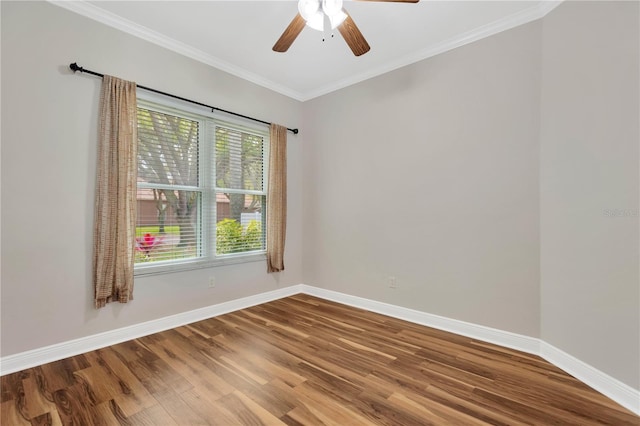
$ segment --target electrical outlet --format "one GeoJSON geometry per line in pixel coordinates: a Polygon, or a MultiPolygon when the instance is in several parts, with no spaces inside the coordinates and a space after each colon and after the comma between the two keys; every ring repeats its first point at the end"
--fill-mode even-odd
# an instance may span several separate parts
{"type": "Polygon", "coordinates": [[[392,276],[388,277],[388,284],[389,288],[393,288],[393,289],[397,288],[397,282],[396,277],[392,276]]]}
{"type": "Polygon", "coordinates": [[[210,276],[209,279],[209,283],[208,287],[210,288],[214,288],[216,285],[215,277],[214,276],[210,276]]]}

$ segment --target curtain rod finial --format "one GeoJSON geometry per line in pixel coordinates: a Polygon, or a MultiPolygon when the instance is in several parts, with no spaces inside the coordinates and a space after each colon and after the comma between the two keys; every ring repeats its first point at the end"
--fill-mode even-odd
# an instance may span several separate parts
{"type": "Polygon", "coordinates": [[[78,66],[76,62],[69,64],[69,68],[75,73],[77,71],[83,71],[83,68],[79,66],[78,66]]]}
{"type": "Polygon", "coordinates": [[[293,134],[297,134],[299,133],[299,129],[295,128],[296,129],[292,129],[293,134]]]}

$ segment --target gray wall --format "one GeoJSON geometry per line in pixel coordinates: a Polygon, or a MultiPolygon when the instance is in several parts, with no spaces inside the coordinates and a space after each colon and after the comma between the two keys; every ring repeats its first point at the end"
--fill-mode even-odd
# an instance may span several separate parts
{"type": "Polygon", "coordinates": [[[539,140],[540,52],[541,25],[539,21],[482,40],[305,103],[304,191],[304,272],[306,282],[312,285],[535,337],[539,337],[539,140]],[[388,276],[396,276],[398,289],[388,288],[388,276]]]}
{"type": "Polygon", "coordinates": [[[44,2],[2,2],[2,8],[2,282],[1,313],[2,356],[90,335],[302,282],[301,265],[301,137],[289,136],[289,206],[286,272],[267,276],[265,261],[136,279],[135,300],[128,305],[112,304],[101,310],[92,308],[91,264],[98,105],[101,80],[88,75],[71,75],[67,64],[76,61],[88,68],[136,81],[141,84],[200,100],[227,109],[293,126],[301,124],[300,103],[152,44],[44,2]],[[216,275],[216,289],[208,289],[209,275],[216,275]]]}
{"type": "Polygon", "coordinates": [[[543,56],[540,202],[541,206],[541,283],[542,339],[635,388],[640,388],[640,370],[639,183],[639,77],[639,26],[640,10],[638,2],[566,2],[543,20],[543,56]]]}

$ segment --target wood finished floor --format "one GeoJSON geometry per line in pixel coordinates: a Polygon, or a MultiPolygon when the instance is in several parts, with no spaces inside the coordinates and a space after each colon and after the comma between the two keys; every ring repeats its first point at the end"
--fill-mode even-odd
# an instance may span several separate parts
{"type": "Polygon", "coordinates": [[[208,424],[231,425],[501,425],[588,425],[593,424],[640,425],[640,418],[540,358],[531,355],[308,296],[297,295],[1,377],[1,425],[203,425],[208,424]]]}

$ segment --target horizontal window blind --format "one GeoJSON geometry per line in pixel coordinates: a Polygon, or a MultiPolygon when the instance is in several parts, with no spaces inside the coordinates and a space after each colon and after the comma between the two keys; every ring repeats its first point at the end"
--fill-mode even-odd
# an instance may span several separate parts
{"type": "Polygon", "coordinates": [[[159,107],[148,106],[143,103],[138,109],[138,168],[136,250],[136,264],[142,267],[199,261],[209,261],[225,257],[264,251],[266,246],[264,225],[266,221],[265,149],[267,141],[266,134],[239,126],[223,124],[211,118],[193,115],[159,107]]]}
{"type": "Polygon", "coordinates": [[[217,202],[216,253],[220,255],[265,250],[265,239],[263,229],[266,222],[266,210],[265,206],[266,194],[264,186],[264,137],[237,129],[216,125],[215,130],[216,185],[215,190],[217,202]]]}
{"type": "Polygon", "coordinates": [[[142,108],[138,108],[138,154],[139,158],[138,177],[141,182],[170,185],[196,187],[199,183],[198,174],[198,160],[200,127],[198,121],[142,108]]]}
{"type": "Polygon", "coordinates": [[[200,123],[194,120],[144,108],[138,108],[138,179],[137,200],[138,216],[136,232],[136,263],[166,261],[199,257],[202,251],[199,243],[201,239],[200,212],[203,197],[199,176],[200,123]]]}

